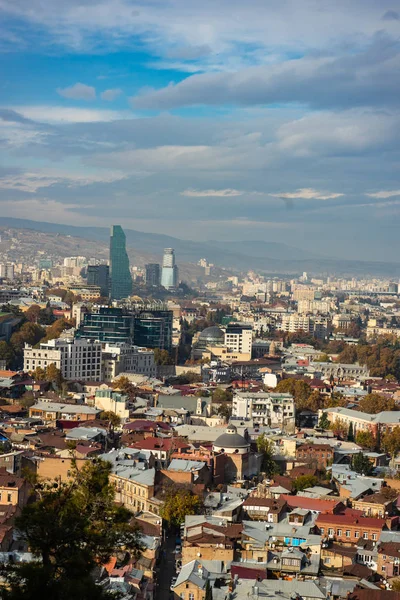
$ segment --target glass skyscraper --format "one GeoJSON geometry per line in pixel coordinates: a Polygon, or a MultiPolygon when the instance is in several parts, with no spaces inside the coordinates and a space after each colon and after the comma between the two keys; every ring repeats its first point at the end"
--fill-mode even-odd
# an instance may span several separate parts
{"type": "Polygon", "coordinates": [[[132,293],[132,279],[129,267],[129,259],[126,250],[126,239],[124,231],[120,225],[114,225],[111,227],[110,248],[110,275],[111,283],[110,290],[111,299],[116,300],[129,297],[132,293]]]}
{"type": "Polygon", "coordinates": [[[161,285],[168,290],[173,290],[177,288],[178,282],[178,268],[175,263],[175,256],[174,249],[170,248],[166,248],[164,251],[161,281],[161,285]]]}
{"type": "Polygon", "coordinates": [[[87,281],[88,285],[99,286],[103,297],[108,297],[109,293],[109,265],[89,265],[87,269],[87,281]]]}

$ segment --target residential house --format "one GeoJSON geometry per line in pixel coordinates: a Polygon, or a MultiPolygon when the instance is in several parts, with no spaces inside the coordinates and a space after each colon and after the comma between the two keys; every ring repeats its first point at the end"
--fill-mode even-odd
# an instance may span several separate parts
{"type": "Polygon", "coordinates": [[[296,461],[308,463],[315,466],[319,469],[324,469],[332,463],[334,458],[334,450],[329,444],[301,444],[296,450],[296,461]]]}
{"type": "Polygon", "coordinates": [[[259,498],[251,496],[245,500],[242,505],[243,510],[247,515],[250,520],[265,521],[272,523],[276,523],[280,521],[286,510],[287,505],[285,501],[286,500],[270,498],[259,498]]]}
{"type": "Polygon", "coordinates": [[[316,532],[329,539],[341,542],[352,544],[356,543],[361,538],[368,540],[377,541],[382,530],[387,528],[387,524],[384,519],[380,519],[368,517],[355,517],[350,514],[319,514],[316,523],[316,532]]]}

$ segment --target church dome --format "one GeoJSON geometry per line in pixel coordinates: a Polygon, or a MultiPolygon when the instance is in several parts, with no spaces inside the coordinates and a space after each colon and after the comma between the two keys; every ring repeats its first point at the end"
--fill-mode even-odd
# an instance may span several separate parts
{"type": "Polygon", "coordinates": [[[241,435],[237,433],[236,427],[232,425],[229,425],[224,433],[217,438],[214,443],[214,450],[222,450],[228,453],[231,453],[237,451],[241,451],[249,449],[250,445],[248,441],[241,435]]]}
{"type": "Polygon", "coordinates": [[[206,341],[207,343],[214,342],[220,343],[224,341],[225,336],[223,331],[217,326],[212,326],[205,329],[201,332],[199,336],[199,340],[206,341]]]}

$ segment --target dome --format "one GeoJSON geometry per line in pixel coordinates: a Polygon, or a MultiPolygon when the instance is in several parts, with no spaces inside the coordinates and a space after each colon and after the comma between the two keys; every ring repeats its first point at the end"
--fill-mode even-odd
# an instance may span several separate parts
{"type": "Polygon", "coordinates": [[[199,336],[199,340],[203,341],[208,343],[213,342],[219,343],[224,341],[225,335],[223,331],[217,326],[212,326],[205,329],[201,332],[199,336]]]}
{"type": "Polygon", "coordinates": [[[244,448],[248,448],[250,445],[248,441],[241,435],[237,433],[236,427],[229,425],[224,433],[217,438],[214,443],[214,447],[229,449],[244,448]]]}

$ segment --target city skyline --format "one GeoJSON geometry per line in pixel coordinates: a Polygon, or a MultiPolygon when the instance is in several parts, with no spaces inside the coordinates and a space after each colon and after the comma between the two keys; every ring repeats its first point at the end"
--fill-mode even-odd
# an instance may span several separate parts
{"type": "Polygon", "coordinates": [[[116,5],[110,0],[74,0],[68,3],[32,0],[27,10],[24,0],[0,2],[5,34],[1,47],[5,56],[0,109],[0,132],[3,142],[0,173],[0,203],[2,215],[73,224],[105,226],[113,219],[140,231],[162,233],[190,240],[289,240],[295,246],[322,254],[356,259],[393,261],[400,250],[398,235],[400,196],[398,165],[400,14],[391,0],[316,3],[307,0],[273,3],[254,0],[247,4],[223,1],[198,3],[173,0],[140,4],[122,0],[116,5]]]}

